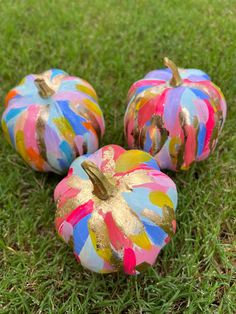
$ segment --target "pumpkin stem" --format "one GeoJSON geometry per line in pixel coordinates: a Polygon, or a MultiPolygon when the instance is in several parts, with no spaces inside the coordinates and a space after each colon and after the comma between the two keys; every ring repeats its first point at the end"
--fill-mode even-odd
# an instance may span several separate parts
{"type": "Polygon", "coordinates": [[[181,85],[183,82],[179,73],[178,68],[173,61],[172,61],[166,57],[164,59],[164,65],[168,67],[172,72],[172,77],[170,81],[170,85],[173,87],[177,87],[181,85]]]}
{"type": "Polygon", "coordinates": [[[102,200],[106,200],[112,196],[113,196],[115,191],[115,187],[106,177],[96,165],[96,164],[88,160],[84,160],[81,165],[84,170],[87,174],[92,183],[94,188],[93,192],[96,196],[102,200]]]}
{"type": "Polygon", "coordinates": [[[55,91],[47,85],[46,81],[42,78],[36,78],[38,79],[34,79],[36,80],[34,81],[39,91],[40,96],[44,98],[47,98],[51,96],[55,93],[55,91]]]}

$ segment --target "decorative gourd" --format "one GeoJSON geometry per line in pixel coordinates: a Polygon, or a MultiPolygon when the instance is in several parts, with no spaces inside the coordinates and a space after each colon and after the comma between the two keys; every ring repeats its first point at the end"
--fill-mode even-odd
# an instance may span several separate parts
{"type": "Polygon", "coordinates": [[[206,159],[215,147],[226,117],[226,105],[224,97],[220,89],[214,84],[210,80],[209,76],[200,70],[194,69],[178,69],[173,62],[165,57],[164,62],[168,69],[156,70],[149,73],[142,79],[133,84],[128,93],[128,105],[124,119],[125,135],[130,148],[138,148],[146,151],[155,157],[161,169],[182,170],[188,169],[193,162],[206,159]]]}
{"type": "Polygon", "coordinates": [[[25,77],[18,86],[14,88],[7,94],[5,102],[6,108],[2,118],[2,127],[6,137],[12,146],[18,151],[25,161],[29,165],[36,170],[41,171],[52,171],[58,173],[65,173],[76,156],[96,151],[99,146],[99,140],[104,133],[104,121],[102,112],[97,102],[98,101],[96,93],[92,86],[87,82],[80,78],[71,76],[62,70],[55,69],[51,69],[39,75],[32,74],[25,77]]]}
{"type": "Polygon", "coordinates": [[[66,177],[56,187],[54,196],[57,207],[55,222],[56,229],[65,242],[72,244],[76,258],[85,267],[95,272],[104,273],[116,272],[123,269],[125,273],[133,275],[138,273],[148,266],[153,265],[161,249],[169,240],[174,233],[176,228],[175,216],[174,212],[177,204],[177,192],[174,182],[166,175],[160,171],[156,161],[148,153],[137,150],[127,151],[119,146],[109,145],[100,149],[94,154],[79,157],[72,164],[66,177]]]}

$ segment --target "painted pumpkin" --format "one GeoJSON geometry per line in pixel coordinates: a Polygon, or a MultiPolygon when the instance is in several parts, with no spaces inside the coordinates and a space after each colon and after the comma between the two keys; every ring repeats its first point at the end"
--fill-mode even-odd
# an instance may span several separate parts
{"type": "Polygon", "coordinates": [[[161,169],[170,169],[175,171],[188,169],[193,162],[202,160],[207,158],[215,147],[226,117],[226,105],[224,97],[220,89],[214,84],[210,80],[209,76],[200,70],[194,69],[178,69],[173,62],[165,57],[164,62],[168,68],[160,70],[156,70],[149,73],[142,79],[133,84],[128,93],[128,106],[126,111],[124,120],[125,134],[129,147],[141,149],[148,152],[155,157],[161,169]]]}
{"type": "Polygon", "coordinates": [[[66,177],[56,187],[54,196],[57,207],[55,222],[57,231],[64,241],[72,245],[76,258],[85,267],[94,272],[105,273],[116,272],[123,269],[126,274],[137,274],[148,266],[153,265],[162,247],[166,245],[176,230],[175,213],[177,202],[177,192],[174,182],[166,175],[160,171],[156,161],[148,153],[138,150],[127,151],[119,146],[109,145],[102,148],[95,153],[77,158],[72,164],[66,177]]]}
{"type": "Polygon", "coordinates": [[[5,102],[6,108],[2,118],[2,127],[6,137],[10,143],[20,154],[28,165],[39,171],[52,171],[58,173],[65,173],[76,156],[96,151],[99,146],[99,140],[104,133],[104,121],[102,112],[99,106],[96,93],[92,86],[87,82],[80,78],[72,76],[61,70],[56,69],[52,69],[39,75],[32,74],[25,77],[18,86],[14,88],[7,94],[5,102]]]}

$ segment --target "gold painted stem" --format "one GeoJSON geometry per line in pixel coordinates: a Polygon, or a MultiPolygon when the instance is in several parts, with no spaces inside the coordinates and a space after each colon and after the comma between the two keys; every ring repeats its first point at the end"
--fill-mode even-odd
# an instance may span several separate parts
{"type": "Polygon", "coordinates": [[[47,98],[51,96],[55,93],[55,91],[47,85],[46,81],[42,78],[37,78],[36,80],[35,78],[35,83],[39,91],[40,96],[44,98],[47,98]]]}
{"type": "Polygon", "coordinates": [[[115,191],[115,187],[106,177],[96,165],[92,162],[88,160],[84,160],[81,165],[84,170],[87,174],[93,185],[94,189],[93,193],[99,198],[102,200],[106,200],[112,196],[113,196],[115,191]]]}
{"type": "Polygon", "coordinates": [[[179,73],[178,68],[173,61],[172,61],[166,57],[164,59],[164,65],[168,67],[172,72],[172,77],[170,81],[170,85],[173,87],[177,87],[181,85],[183,82],[179,73]]]}

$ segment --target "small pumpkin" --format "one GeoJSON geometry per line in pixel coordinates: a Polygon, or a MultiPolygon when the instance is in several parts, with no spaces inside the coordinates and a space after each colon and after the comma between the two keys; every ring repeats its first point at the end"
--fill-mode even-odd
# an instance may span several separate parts
{"type": "Polygon", "coordinates": [[[66,177],[55,188],[54,196],[57,208],[55,222],[58,233],[63,240],[72,245],[76,258],[86,268],[92,271],[102,273],[116,272],[121,270],[130,275],[138,274],[148,266],[153,265],[162,247],[166,245],[175,232],[176,227],[175,216],[175,211],[177,203],[177,193],[175,184],[168,176],[160,171],[156,161],[148,153],[138,150],[127,151],[118,145],[109,145],[99,149],[96,153],[79,157],[73,162],[66,177]]]}
{"type": "Polygon", "coordinates": [[[210,79],[208,75],[200,70],[194,69],[180,69],[169,59],[165,57],[164,62],[168,68],[150,72],[143,79],[138,81],[132,85],[128,93],[128,106],[125,114],[124,121],[125,135],[130,148],[138,148],[146,151],[155,157],[161,169],[180,170],[186,170],[196,161],[200,161],[207,158],[214,149],[216,145],[218,137],[222,129],[226,115],[226,103],[223,95],[221,91],[210,79]]]}
{"type": "Polygon", "coordinates": [[[76,156],[96,151],[99,146],[99,141],[104,133],[104,121],[102,112],[98,104],[98,99],[95,91],[91,85],[86,81],[80,78],[72,76],[61,70],[57,69],[52,69],[38,75],[34,74],[26,76],[19,85],[14,88],[7,94],[5,102],[6,108],[2,117],[2,127],[6,137],[10,143],[20,154],[28,165],[39,171],[52,171],[60,174],[65,173],[76,156]]]}

